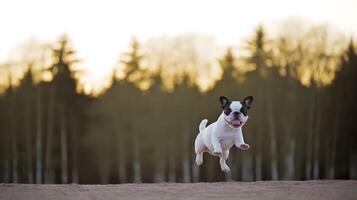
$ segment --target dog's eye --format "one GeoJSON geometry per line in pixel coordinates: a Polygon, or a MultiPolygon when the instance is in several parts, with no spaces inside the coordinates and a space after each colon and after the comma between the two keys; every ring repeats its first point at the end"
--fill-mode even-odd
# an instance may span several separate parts
{"type": "Polygon", "coordinates": [[[247,108],[246,107],[242,107],[240,111],[244,116],[247,116],[247,108]]]}
{"type": "Polygon", "coordinates": [[[227,116],[228,115],[232,112],[231,111],[230,107],[226,107],[224,110],[224,112],[227,116]]]}

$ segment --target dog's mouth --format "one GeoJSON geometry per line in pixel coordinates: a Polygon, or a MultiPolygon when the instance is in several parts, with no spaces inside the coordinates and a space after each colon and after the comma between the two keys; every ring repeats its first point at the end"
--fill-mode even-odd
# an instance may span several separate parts
{"type": "Polygon", "coordinates": [[[230,121],[225,120],[227,121],[226,122],[235,128],[237,128],[241,126],[242,125],[242,121],[241,121],[238,119],[234,119],[230,121]]]}

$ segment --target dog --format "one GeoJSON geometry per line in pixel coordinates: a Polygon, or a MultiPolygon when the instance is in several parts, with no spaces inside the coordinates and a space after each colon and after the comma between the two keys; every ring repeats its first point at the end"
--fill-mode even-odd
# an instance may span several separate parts
{"type": "Polygon", "coordinates": [[[242,126],[247,122],[248,118],[248,111],[250,108],[253,101],[253,97],[251,96],[246,97],[243,101],[230,101],[226,96],[220,96],[219,99],[221,106],[223,110],[216,122],[213,123],[206,127],[208,120],[204,118],[201,122],[199,126],[199,133],[196,138],[195,142],[196,164],[199,166],[203,164],[203,153],[207,152],[211,154],[220,158],[220,164],[221,170],[228,173],[230,170],[229,166],[226,163],[226,161],[229,156],[229,151],[233,144],[237,147],[243,150],[247,150],[250,146],[244,142],[242,130],[242,126]]]}

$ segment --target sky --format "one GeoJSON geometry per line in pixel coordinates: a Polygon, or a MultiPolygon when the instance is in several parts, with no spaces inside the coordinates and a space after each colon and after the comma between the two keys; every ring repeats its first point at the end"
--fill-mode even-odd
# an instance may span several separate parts
{"type": "Polygon", "coordinates": [[[20,0],[0,0],[0,63],[9,59],[9,52],[32,37],[40,41],[51,42],[55,41],[61,34],[66,33],[72,41],[73,48],[77,50],[77,55],[81,61],[80,65],[84,74],[81,81],[89,88],[94,88],[103,83],[104,79],[109,75],[119,59],[119,55],[128,48],[130,41],[133,36],[142,41],[163,35],[177,35],[183,33],[199,33],[215,37],[218,43],[224,45],[239,43],[242,39],[250,34],[259,23],[267,24],[276,22],[292,17],[299,17],[313,23],[327,23],[344,34],[357,36],[357,0],[272,0],[266,1],[250,0],[136,0],[20,0]]]}

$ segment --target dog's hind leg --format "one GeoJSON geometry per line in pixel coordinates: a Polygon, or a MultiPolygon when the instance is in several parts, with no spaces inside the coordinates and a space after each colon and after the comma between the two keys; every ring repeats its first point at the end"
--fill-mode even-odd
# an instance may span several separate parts
{"type": "Polygon", "coordinates": [[[196,160],[195,160],[197,165],[199,166],[203,164],[203,152],[202,152],[198,154],[196,154],[196,160]]]}
{"type": "Polygon", "coordinates": [[[226,163],[226,161],[229,155],[229,150],[225,150],[227,151],[224,151],[220,157],[220,162],[221,170],[228,173],[229,171],[230,173],[230,169],[229,167],[226,163]]]}
{"type": "Polygon", "coordinates": [[[202,165],[203,161],[203,153],[206,149],[206,147],[203,141],[203,139],[201,135],[202,134],[199,134],[196,139],[195,142],[196,161],[196,163],[198,166],[202,165]]]}

